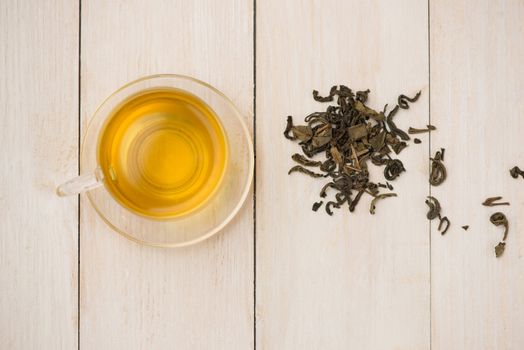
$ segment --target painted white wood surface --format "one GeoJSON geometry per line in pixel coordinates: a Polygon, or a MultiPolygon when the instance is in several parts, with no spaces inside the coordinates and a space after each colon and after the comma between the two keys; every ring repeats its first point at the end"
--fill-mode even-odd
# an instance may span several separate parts
{"type": "MultiPolygon", "coordinates": [[[[257,1],[257,348],[262,349],[454,349],[523,349],[524,295],[523,181],[510,178],[507,170],[515,164],[524,164],[524,152],[519,148],[523,119],[524,5],[518,1],[430,1],[429,12],[425,1],[284,1],[257,1]],[[368,214],[369,197],[363,200],[355,213],[338,212],[332,217],[310,211],[323,182],[285,174],[296,146],[281,136],[288,113],[298,121],[308,112],[326,107],[311,100],[312,88],[325,92],[333,84],[344,83],[356,89],[371,88],[370,103],[379,109],[385,102],[394,103],[397,95],[423,89],[421,100],[395,118],[400,127],[423,126],[428,121],[429,73],[428,50],[431,57],[431,121],[439,128],[432,136],[432,151],[445,146],[449,177],[441,187],[432,189],[453,223],[449,233],[442,238],[433,226],[430,240],[423,202],[428,192],[428,137],[422,136],[422,145],[412,145],[400,155],[409,170],[393,183],[400,197],[380,202],[375,217],[368,214]],[[505,211],[511,224],[505,256],[497,260],[492,252],[502,233],[488,221],[495,210],[505,211]],[[513,205],[491,209],[479,205],[491,195],[503,195],[513,205]],[[459,228],[469,223],[468,232],[459,228]]],[[[73,349],[79,340],[81,349],[254,349],[253,281],[254,255],[252,197],[238,216],[219,236],[193,247],[175,250],[140,247],[110,231],[83,198],[81,211],[80,339],[78,335],[77,198],[55,198],[54,186],[77,173],[78,111],[78,3],[66,1],[0,1],[0,170],[0,349],[73,349]]],[[[191,75],[211,83],[233,99],[251,126],[253,110],[253,5],[251,1],[194,2],[82,0],[81,115],[84,128],[99,102],[122,84],[143,75],[166,72],[191,75]]]]}
{"type": "MultiPolygon", "coordinates": [[[[85,198],[81,204],[81,227],[80,344],[82,349],[246,349],[254,347],[253,324],[253,267],[254,261],[252,195],[238,215],[218,236],[193,247],[178,249],[163,249],[139,246],[112,232],[97,216],[85,198]]],[[[100,102],[114,90],[125,83],[141,76],[157,73],[176,73],[193,76],[210,83],[230,97],[246,117],[247,124],[252,125],[253,101],[253,10],[251,1],[236,0],[220,1],[124,1],[82,0],[82,79],[81,90],[82,122],[83,128],[100,102]]]]}
{"type": "Polygon", "coordinates": [[[78,244],[77,215],[78,209],[76,196],[65,199],[55,196],[55,187],[60,181],[77,175],[78,128],[78,7],[76,2],[53,0],[43,2],[6,0],[0,2],[0,254],[0,349],[75,349],[77,345],[77,258],[78,244]]]}
{"type": "Polygon", "coordinates": [[[444,238],[436,232],[432,232],[432,329],[433,349],[524,349],[524,343],[524,210],[524,179],[511,179],[508,171],[512,166],[524,164],[524,151],[522,147],[524,124],[524,27],[523,23],[524,3],[518,0],[508,1],[433,1],[430,9],[431,27],[431,121],[440,129],[432,135],[432,147],[434,151],[441,147],[446,147],[445,162],[449,170],[449,177],[443,185],[431,190],[441,201],[444,212],[454,224],[444,238]],[[499,259],[495,258],[493,248],[502,237],[502,229],[489,224],[489,216],[496,211],[503,211],[511,224],[505,254],[499,259]],[[481,206],[484,198],[500,195],[511,202],[511,206],[488,208],[481,206]],[[459,226],[470,224],[469,231],[464,231],[459,226]]]}
{"type": "MultiPolygon", "coordinates": [[[[371,88],[370,104],[380,110],[386,102],[395,105],[399,93],[413,94],[421,88],[423,97],[407,111],[399,112],[395,120],[400,127],[425,126],[428,121],[428,24],[426,1],[290,1],[268,0],[257,4],[257,240],[257,349],[428,349],[430,340],[430,293],[429,240],[424,201],[428,191],[428,137],[422,136],[423,144],[410,146],[399,155],[408,171],[392,183],[399,197],[380,202],[375,216],[369,214],[370,197],[364,197],[352,215],[346,209],[338,211],[331,218],[322,210],[314,214],[311,209],[324,182],[297,174],[285,175],[293,164],[289,156],[300,148],[282,136],[287,114],[293,115],[297,124],[310,112],[324,110],[326,105],[313,102],[312,88],[326,94],[332,85],[345,84],[356,90],[371,88]]],[[[380,169],[373,174],[375,179],[384,179],[380,169]]]]}

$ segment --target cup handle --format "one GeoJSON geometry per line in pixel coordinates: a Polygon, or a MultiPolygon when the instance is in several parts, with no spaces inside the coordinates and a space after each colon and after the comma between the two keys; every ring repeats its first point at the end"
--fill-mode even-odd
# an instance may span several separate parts
{"type": "Polygon", "coordinates": [[[102,170],[100,168],[96,168],[93,172],[81,175],[66,182],[57,187],[56,191],[57,195],[62,197],[65,196],[75,195],[94,189],[103,185],[103,179],[104,179],[102,170]]]}

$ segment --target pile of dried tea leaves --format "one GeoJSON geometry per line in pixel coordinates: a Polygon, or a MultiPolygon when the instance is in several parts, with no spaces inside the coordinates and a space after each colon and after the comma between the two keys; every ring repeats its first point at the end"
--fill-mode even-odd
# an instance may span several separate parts
{"type": "MultiPolygon", "coordinates": [[[[375,213],[377,200],[397,196],[389,182],[394,180],[405,171],[404,163],[396,157],[407,145],[410,140],[409,134],[422,134],[436,130],[435,126],[429,124],[424,128],[409,128],[407,133],[398,127],[393,120],[399,109],[409,109],[410,103],[418,101],[421,91],[412,97],[399,95],[396,106],[388,111],[387,103],[381,111],[376,111],[365,104],[371,90],[358,91],[354,92],[345,85],[332,86],[328,96],[320,96],[317,90],[313,91],[314,100],[320,102],[331,102],[324,112],[314,112],[305,117],[305,125],[295,125],[291,116],[288,116],[284,135],[288,140],[298,141],[303,153],[294,153],[291,158],[298,164],[289,169],[289,174],[299,172],[314,178],[327,178],[326,182],[320,191],[320,197],[324,199],[314,203],[311,210],[316,211],[324,205],[325,211],[331,216],[334,210],[346,206],[351,213],[365,193],[372,197],[369,210],[371,214],[375,213]],[[383,168],[385,183],[371,181],[368,169],[369,164],[383,168]],[[333,200],[326,200],[329,191],[333,193],[333,200]]],[[[446,180],[447,172],[444,162],[445,149],[441,148],[430,160],[429,182],[431,186],[439,186],[446,180]]],[[[450,228],[450,220],[441,214],[441,206],[436,197],[429,195],[426,201],[428,208],[427,219],[431,221],[438,218],[438,230],[443,236],[450,228]]],[[[504,226],[504,236],[495,248],[495,253],[497,258],[504,254],[509,225],[507,218],[502,212],[495,212],[489,219],[494,226],[504,226]]],[[[511,205],[506,201],[502,201],[502,196],[488,197],[481,205],[489,207],[511,205]]],[[[524,177],[524,171],[516,166],[509,170],[513,178],[524,177]]],[[[421,140],[415,137],[414,144],[421,144],[421,140]]],[[[469,230],[469,225],[462,225],[463,230],[469,230]]]]}
{"type": "MultiPolygon", "coordinates": [[[[320,96],[317,90],[313,91],[313,98],[319,102],[335,102],[335,106],[331,103],[324,112],[314,112],[305,117],[305,125],[295,125],[291,116],[288,117],[284,135],[287,139],[299,142],[303,154],[296,153],[291,158],[298,164],[290,169],[289,173],[298,172],[317,178],[328,178],[320,193],[320,198],[326,198],[328,191],[334,191],[334,199],[325,203],[325,211],[332,216],[332,210],[347,206],[350,212],[354,210],[360,199],[365,193],[373,197],[370,207],[370,213],[374,215],[376,202],[380,199],[396,196],[394,192],[380,193],[381,189],[394,189],[387,181],[394,181],[405,169],[404,164],[396,157],[406,146],[411,137],[394,123],[394,117],[400,109],[409,109],[409,103],[416,102],[420,95],[420,91],[412,98],[402,95],[398,97],[397,105],[388,112],[386,104],[382,111],[376,111],[365,104],[370,90],[354,92],[346,86],[332,86],[328,96],[320,96]],[[384,167],[383,172],[386,183],[370,181],[368,164],[384,167]],[[311,159],[317,155],[323,155],[320,160],[311,159]]],[[[427,129],[410,129],[412,133],[428,132],[436,128],[428,124],[427,129]]],[[[316,211],[324,204],[323,200],[313,204],[312,210],[316,211]]]]}

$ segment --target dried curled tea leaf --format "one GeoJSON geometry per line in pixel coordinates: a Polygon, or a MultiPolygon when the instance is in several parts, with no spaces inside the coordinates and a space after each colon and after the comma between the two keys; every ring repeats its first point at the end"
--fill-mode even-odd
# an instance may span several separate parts
{"type": "Polygon", "coordinates": [[[409,96],[403,95],[403,94],[398,97],[398,104],[400,108],[405,109],[409,109],[409,105],[408,102],[410,102],[412,103],[417,101],[421,94],[421,91],[420,91],[412,98],[407,97],[409,96]]]}
{"type": "Polygon", "coordinates": [[[361,191],[359,191],[355,198],[351,202],[349,206],[349,211],[352,212],[353,212],[356,206],[360,200],[360,199],[364,192],[362,189],[361,191]]]}
{"type": "Polygon", "coordinates": [[[409,126],[408,133],[411,134],[418,134],[425,133],[436,130],[436,127],[432,125],[428,124],[426,129],[421,129],[410,127],[409,126]]]}
{"type": "Polygon", "coordinates": [[[355,100],[362,102],[362,103],[366,103],[366,102],[368,98],[369,93],[370,93],[369,89],[361,91],[357,91],[355,100]]]}
{"type": "Polygon", "coordinates": [[[508,202],[496,202],[502,199],[502,196],[496,196],[494,197],[490,197],[485,200],[482,204],[484,206],[492,207],[495,206],[510,205],[510,203],[508,202]]]}
{"type": "Polygon", "coordinates": [[[313,90],[313,97],[315,101],[322,102],[329,102],[333,101],[333,97],[336,89],[336,86],[333,86],[330,91],[330,93],[328,96],[324,97],[320,96],[318,91],[317,90],[313,90]]]}
{"type": "Polygon", "coordinates": [[[345,193],[341,192],[340,192],[335,195],[335,196],[337,203],[338,206],[340,206],[344,204],[348,199],[347,195],[345,193]]]}
{"type": "Polygon", "coordinates": [[[517,179],[520,174],[524,180],[524,171],[519,168],[518,166],[514,166],[511,170],[510,168],[510,174],[513,178],[517,179]]]}
{"type": "Polygon", "coordinates": [[[441,235],[444,235],[447,231],[449,229],[450,223],[449,219],[445,216],[443,217],[439,217],[439,224],[437,229],[441,232],[441,235]],[[445,226],[442,231],[442,228],[445,223],[445,226]]]}
{"type": "Polygon", "coordinates": [[[370,214],[375,214],[376,205],[376,201],[377,201],[380,199],[382,199],[390,197],[395,197],[398,195],[395,193],[384,193],[386,194],[381,194],[374,197],[371,202],[370,207],[370,214]]]}
{"type": "Polygon", "coordinates": [[[327,214],[331,216],[333,215],[332,207],[333,208],[339,208],[339,206],[336,202],[332,201],[330,201],[326,204],[325,209],[327,214]]]}
{"type": "Polygon", "coordinates": [[[387,162],[390,160],[380,155],[373,155],[375,156],[371,156],[371,161],[374,165],[381,166],[387,164],[387,162]]]}
{"type": "Polygon", "coordinates": [[[325,198],[327,195],[326,191],[327,191],[328,187],[329,188],[337,189],[337,186],[332,182],[328,182],[330,183],[326,183],[322,188],[320,192],[320,196],[321,198],[325,198]]]}
{"type": "Polygon", "coordinates": [[[316,212],[322,205],[323,203],[323,201],[318,201],[320,202],[315,202],[312,207],[312,211],[316,212]]]}
{"type": "Polygon", "coordinates": [[[440,216],[441,207],[439,202],[436,198],[432,196],[428,196],[427,198],[429,198],[424,202],[428,205],[429,209],[429,210],[427,214],[427,219],[432,220],[440,216]]]}
{"type": "Polygon", "coordinates": [[[329,159],[322,163],[321,167],[320,165],[320,170],[325,172],[330,173],[336,169],[336,163],[331,159],[329,159]]]}
{"type": "Polygon", "coordinates": [[[509,228],[509,224],[507,219],[505,215],[504,214],[500,212],[495,212],[497,213],[492,214],[490,218],[490,221],[493,225],[498,226],[504,226],[505,229],[502,241],[506,240],[509,228]]]}
{"type": "Polygon", "coordinates": [[[356,100],[361,102],[364,103],[365,103],[367,99],[370,92],[370,91],[368,88],[367,90],[361,91],[357,91],[356,94],[356,100]]]}
{"type": "Polygon", "coordinates": [[[387,180],[391,181],[397,178],[405,169],[402,162],[398,159],[394,159],[388,161],[384,170],[384,176],[387,180]]]}
{"type": "Polygon", "coordinates": [[[505,247],[506,243],[504,242],[499,242],[495,248],[496,259],[502,256],[505,250],[505,247]]]}
{"type": "Polygon", "coordinates": [[[414,138],[414,140],[413,140],[415,144],[421,144],[422,141],[419,139],[418,138],[414,138]]]}
{"type": "Polygon", "coordinates": [[[490,221],[493,225],[498,226],[504,226],[505,229],[502,241],[495,247],[495,253],[497,258],[501,256],[503,253],[505,249],[505,243],[507,236],[509,228],[509,224],[507,219],[505,215],[504,214],[500,212],[495,212],[497,213],[492,214],[490,218],[490,221]]]}
{"type": "Polygon", "coordinates": [[[378,183],[377,182],[377,186],[382,188],[386,188],[390,190],[393,190],[394,189],[392,185],[390,184],[388,183],[390,182],[386,182],[386,184],[378,183]]]}
{"type": "Polygon", "coordinates": [[[430,185],[437,186],[443,183],[447,176],[446,169],[442,162],[445,149],[441,149],[441,151],[437,151],[434,158],[430,158],[431,162],[431,170],[429,178],[430,185]]]}
{"type": "Polygon", "coordinates": [[[312,177],[314,178],[325,177],[325,175],[313,172],[301,166],[298,165],[293,167],[288,171],[288,174],[290,174],[294,172],[299,172],[312,177]]]}
{"type": "MultiPolygon", "coordinates": [[[[344,85],[340,85],[338,90],[335,89],[335,93],[340,97],[338,98],[344,97],[348,97],[353,98],[354,96],[354,95],[351,89],[348,87],[344,85]]],[[[339,104],[341,104],[340,102],[339,104]]]]}
{"type": "Polygon", "coordinates": [[[322,164],[322,162],[318,161],[314,161],[309,159],[302,155],[297,153],[294,153],[291,158],[296,162],[301,165],[306,166],[313,166],[311,167],[321,166],[322,164]]]}
{"type": "Polygon", "coordinates": [[[304,154],[308,157],[313,157],[316,153],[312,147],[311,148],[311,144],[305,143],[301,143],[301,147],[304,154]]]}
{"type": "Polygon", "coordinates": [[[283,134],[284,134],[285,138],[291,140],[296,140],[291,136],[289,134],[293,126],[293,123],[292,116],[288,116],[287,118],[287,122],[286,127],[283,134]]]}
{"type": "Polygon", "coordinates": [[[466,225],[462,226],[462,227],[466,232],[469,228],[469,225],[466,225]]]}
{"type": "Polygon", "coordinates": [[[428,196],[425,202],[428,206],[429,210],[426,215],[427,219],[430,220],[437,218],[439,219],[439,224],[437,228],[441,233],[441,236],[445,234],[449,228],[450,224],[450,220],[446,216],[442,217],[440,213],[441,211],[441,206],[439,202],[436,198],[432,196],[428,196]]]}
{"type": "Polygon", "coordinates": [[[398,128],[394,122],[393,123],[393,118],[396,114],[399,108],[398,104],[390,111],[386,119],[386,123],[388,126],[392,134],[401,138],[401,139],[405,141],[410,140],[410,138],[408,134],[402,130],[398,128]]]}

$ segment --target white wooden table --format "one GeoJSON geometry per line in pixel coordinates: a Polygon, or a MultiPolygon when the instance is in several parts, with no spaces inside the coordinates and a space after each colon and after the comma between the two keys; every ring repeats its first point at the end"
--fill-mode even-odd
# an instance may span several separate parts
{"type": "Polygon", "coordinates": [[[212,1],[1,0],[0,13],[0,349],[465,349],[524,349],[524,180],[510,178],[507,170],[514,165],[524,166],[524,2],[519,0],[341,1],[224,0],[212,1]],[[98,103],[125,82],[154,73],[177,73],[198,77],[225,92],[242,111],[256,138],[256,183],[252,194],[238,216],[223,232],[202,244],[183,249],[162,249],[140,246],[112,232],[96,215],[85,198],[57,198],[54,186],[78,173],[79,138],[98,103]],[[397,120],[401,127],[435,124],[439,130],[401,154],[408,171],[394,183],[400,197],[381,203],[374,217],[362,203],[353,214],[338,212],[332,217],[310,211],[321,184],[306,177],[286,175],[295,146],[281,136],[287,114],[300,118],[321,107],[311,99],[311,89],[327,91],[331,85],[342,83],[357,89],[371,88],[370,104],[380,108],[384,102],[394,102],[398,94],[422,90],[422,98],[397,120]],[[449,176],[443,185],[431,190],[440,200],[453,225],[444,237],[425,219],[429,154],[444,146],[449,176]],[[492,210],[479,205],[485,197],[501,194],[512,203],[503,209],[511,222],[507,248],[502,259],[494,259],[493,248],[502,233],[488,222],[492,210]]]}

